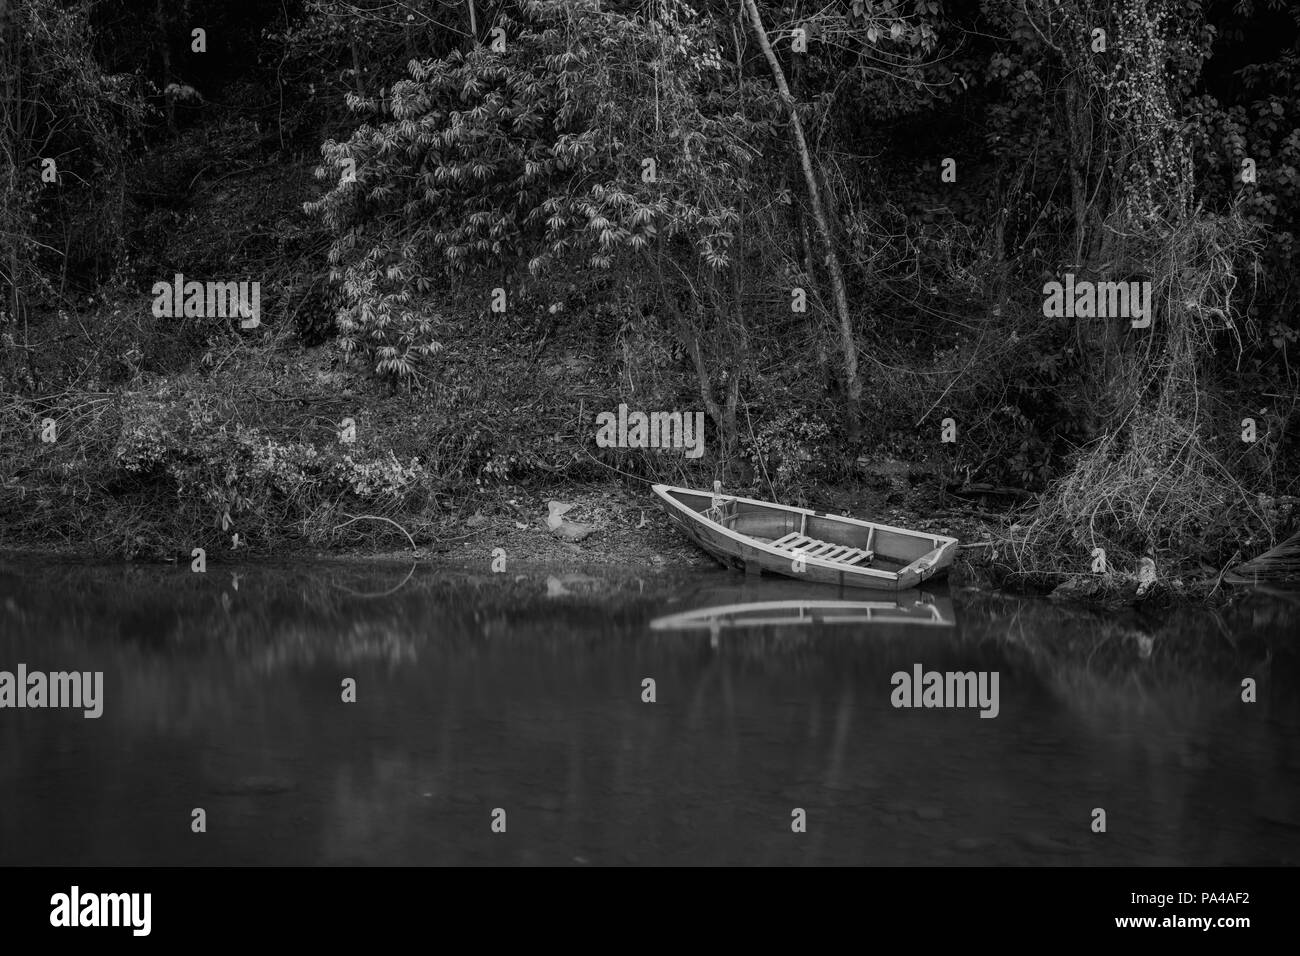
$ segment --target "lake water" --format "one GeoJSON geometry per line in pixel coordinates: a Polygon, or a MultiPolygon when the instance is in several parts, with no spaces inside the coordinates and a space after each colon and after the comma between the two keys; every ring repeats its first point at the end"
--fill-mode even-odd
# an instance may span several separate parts
{"type": "Polygon", "coordinates": [[[321,565],[226,567],[92,567],[0,560],[0,671],[103,671],[103,716],[92,720],[71,709],[0,708],[0,864],[1208,864],[1300,864],[1300,715],[1296,596],[1247,593],[1219,612],[1191,608],[1151,617],[1063,608],[1041,600],[938,587],[900,597],[819,589],[725,573],[585,576],[541,567],[481,576],[446,569],[321,565]],[[997,673],[997,717],[971,707],[893,707],[895,673],[997,673]],[[1243,679],[1255,681],[1257,702],[1242,702],[1243,679]],[[192,832],[195,808],[205,812],[207,832],[192,832]],[[355,680],[356,702],[343,701],[345,679],[355,680]]]}

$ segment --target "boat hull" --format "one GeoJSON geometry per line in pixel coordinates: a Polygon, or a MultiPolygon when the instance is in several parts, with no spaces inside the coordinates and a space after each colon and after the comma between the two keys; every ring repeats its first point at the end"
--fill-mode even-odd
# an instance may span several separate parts
{"type": "Polygon", "coordinates": [[[889,591],[905,590],[947,573],[959,545],[956,539],[769,502],[657,484],[652,489],[671,520],[691,540],[725,566],[750,573],[766,572],[806,582],[889,591]],[[837,550],[850,549],[850,555],[870,552],[871,557],[850,565],[832,558],[837,550]],[[809,544],[792,548],[779,543],[792,537],[809,544]],[[828,546],[836,546],[830,560],[816,556],[828,546]]]}
{"type": "Polygon", "coordinates": [[[673,612],[651,620],[649,627],[654,631],[728,630],[761,627],[795,627],[851,625],[873,629],[888,625],[949,628],[955,626],[955,615],[950,598],[920,590],[888,593],[824,587],[796,581],[744,578],[745,583],[701,588],[677,604],[686,606],[669,609],[673,612]]]}

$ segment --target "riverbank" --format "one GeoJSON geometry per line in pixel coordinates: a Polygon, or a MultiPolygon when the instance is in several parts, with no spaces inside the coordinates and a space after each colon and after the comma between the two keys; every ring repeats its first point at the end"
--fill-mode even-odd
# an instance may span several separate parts
{"type": "MultiPolygon", "coordinates": [[[[554,328],[540,336],[533,326],[507,327],[464,311],[449,342],[420,386],[397,391],[367,373],[331,343],[308,348],[286,333],[250,339],[235,333],[209,338],[203,350],[179,327],[124,301],[104,304],[83,322],[64,315],[70,356],[83,373],[44,393],[14,394],[0,403],[0,545],[109,560],[187,561],[201,547],[211,562],[338,554],[354,556],[410,555],[488,563],[498,548],[511,560],[646,566],[689,566],[710,560],[670,527],[648,489],[655,480],[706,489],[719,479],[730,493],[797,504],[958,537],[966,544],[989,543],[1013,521],[1004,499],[972,500],[951,496],[952,462],[939,445],[891,440],[855,461],[812,452],[791,433],[726,450],[710,427],[705,455],[694,461],[677,450],[600,448],[594,441],[597,412],[628,402],[643,408],[691,408],[692,383],[687,368],[660,366],[656,379],[625,385],[625,368],[598,361],[603,346],[587,336],[554,328]],[[550,501],[573,506],[564,518],[593,530],[579,542],[560,540],[545,525],[550,501]],[[84,329],[105,327],[123,356],[111,354],[84,329]]],[[[36,360],[37,380],[49,382],[69,373],[36,360]]]]}
{"type": "MultiPolygon", "coordinates": [[[[233,334],[196,355],[167,354],[183,371],[132,369],[115,380],[115,358],[90,351],[96,339],[77,337],[91,379],[51,395],[10,396],[0,410],[0,547],[108,561],[189,562],[196,547],[214,564],[285,559],[423,560],[488,569],[495,558],[571,567],[711,567],[712,560],[672,528],[648,490],[654,480],[708,489],[718,477],[730,493],[800,505],[957,537],[963,545],[951,574],[955,582],[1052,592],[1059,599],[1102,605],[1217,600],[1219,569],[1204,565],[1190,573],[1156,567],[1156,582],[1139,593],[1140,566],[1094,570],[1085,554],[1074,569],[1035,580],[1017,579],[1006,542],[1033,511],[1033,496],[1016,490],[963,485],[950,445],[922,441],[897,427],[870,452],[850,460],[812,453],[791,434],[728,451],[711,446],[699,462],[657,450],[601,449],[594,444],[596,413],[628,399],[620,372],[596,362],[589,340],[557,331],[534,348],[535,329],[510,330],[468,318],[438,360],[435,378],[418,390],[394,391],[348,361],[333,344],[305,348],[289,336],[251,342],[233,334]],[[571,506],[564,519],[592,529],[581,541],[563,541],[545,525],[551,501],[571,506]]],[[[690,381],[680,369],[646,388],[642,407],[690,407],[690,381]]],[[[116,330],[128,344],[179,332],[118,308],[116,330]]]]}
{"type": "MultiPolygon", "coordinates": [[[[353,537],[324,547],[301,541],[285,541],[275,548],[217,547],[204,554],[207,568],[295,564],[406,568],[414,564],[463,575],[544,573],[562,583],[610,573],[663,576],[716,569],[716,562],[673,527],[645,486],[631,487],[613,481],[545,490],[508,487],[461,501],[458,513],[446,515],[436,535],[395,546],[402,536],[388,520],[361,521],[353,537]],[[564,540],[547,527],[548,503],[555,500],[571,507],[564,519],[590,528],[590,533],[577,542],[564,540]]],[[[814,504],[820,509],[839,511],[888,523],[957,537],[963,544],[947,579],[949,586],[1010,593],[1045,593],[1054,601],[1114,609],[1129,607],[1165,608],[1182,604],[1225,604],[1234,592],[1211,574],[1158,586],[1139,596],[1137,576],[1118,574],[1070,577],[1051,590],[1008,586],[1005,564],[999,562],[997,537],[1006,530],[992,515],[962,504],[924,516],[886,504],[865,488],[819,488],[814,504]]],[[[0,544],[0,557],[10,560],[26,556],[81,561],[192,564],[191,552],[183,549],[126,554],[89,551],[71,544],[6,540],[0,544]]]]}
{"type": "MultiPolygon", "coordinates": [[[[390,545],[400,536],[386,518],[375,528],[358,528],[353,541],[344,540],[325,548],[306,542],[284,542],[274,548],[216,547],[205,555],[209,564],[305,559],[404,564],[414,559],[489,571],[494,560],[503,559],[507,570],[517,561],[561,567],[605,568],[657,570],[715,566],[715,561],[672,527],[645,485],[643,492],[613,482],[553,489],[549,492],[509,487],[461,502],[460,513],[447,516],[441,527],[445,533],[417,540],[414,547],[395,548],[390,545]],[[591,529],[579,542],[565,540],[547,528],[550,500],[571,506],[564,519],[591,529]]],[[[183,548],[123,554],[83,549],[69,543],[6,540],[0,550],[11,555],[26,553],[65,557],[188,563],[191,557],[183,548]]],[[[922,518],[893,507],[869,513],[873,519],[967,538],[990,533],[987,524],[959,514],[922,518]]],[[[821,507],[850,511],[855,501],[843,491],[821,500],[821,507]]]]}

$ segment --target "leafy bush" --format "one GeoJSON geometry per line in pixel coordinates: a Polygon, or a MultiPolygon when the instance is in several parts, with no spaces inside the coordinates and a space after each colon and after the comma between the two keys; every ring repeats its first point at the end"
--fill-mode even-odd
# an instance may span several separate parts
{"type": "Polygon", "coordinates": [[[824,422],[807,414],[804,409],[787,408],[765,419],[752,436],[742,439],[742,449],[757,475],[765,479],[765,484],[782,500],[790,499],[791,495],[801,493],[810,469],[817,459],[815,452],[831,433],[824,422]]]}
{"type": "Polygon", "coordinates": [[[123,410],[121,435],[111,457],[124,475],[146,483],[162,482],[171,488],[181,509],[200,527],[227,532],[276,536],[282,528],[300,521],[305,527],[318,512],[363,505],[380,511],[417,509],[433,488],[433,480],[418,458],[402,464],[393,453],[337,443],[321,446],[299,441],[275,441],[257,428],[234,423],[218,425],[194,403],[181,408],[162,395],[128,401],[123,410]]]}
{"type": "Polygon", "coordinates": [[[350,98],[355,109],[378,116],[377,125],[362,125],[346,143],[326,142],[319,176],[338,175],[338,185],[306,209],[321,216],[337,236],[328,256],[345,295],[338,326],[343,347],[375,358],[377,371],[407,379],[421,359],[437,353],[440,315],[426,300],[439,283],[474,270],[525,262],[537,277],[561,262],[609,270],[621,252],[645,260],[682,240],[688,253],[716,271],[726,265],[737,225],[739,197],[753,190],[745,173],[776,113],[772,97],[756,97],[757,107],[772,106],[760,125],[738,111],[737,90],[727,91],[713,40],[684,5],[668,4],[674,15],[658,22],[603,11],[592,1],[529,0],[520,21],[502,18],[508,46],[502,54],[485,45],[440,59],[410,62],[410,78],[396,84],[385,100],[350,98]]]}

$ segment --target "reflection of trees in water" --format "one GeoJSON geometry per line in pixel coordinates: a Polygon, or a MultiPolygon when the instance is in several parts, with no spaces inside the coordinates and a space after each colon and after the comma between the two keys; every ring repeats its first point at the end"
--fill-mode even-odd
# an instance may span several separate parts
{"type": "MultiPolygon", "coordinates": [[[[347,566],[299,569],[247,567],[231,569],[210,566],[207,575],[194,574],[185,569],[125,567],[103,569],[56,564],[39,572],[39,585],[12,571],[0,579],[0,590],[12,594],[8,617],[44,634],[56,630],[75,641],[79,636],[92,636],[167,654],[185,650],[231,657],[260,670],[325,662],[343,665],[372,661],[396,666],[414,661],[420,648],[434,642],[464,649],[485,639],[565,642],[572,635],[574,619],[641,592],[641,579],[614,580],[582,599],[565,602],[547,598],[547,577],[477,576],[427,568],[411,576],[398,591],[383,592],[407,578],[410,568],[379,570],[347,566]]],[[[622,604],[611,622],[628,616],[622,604]]]]}
{"type": "MultiPolygon", "coordinates": [[[[572,861],[932,862],[931,852],[968,840],[989,848],[968,862],[1237,862],[1300,858],[1288,798],[1300,760],[1283,725],[1295,726],[1293,612],[1273,602],[1243,602],[1212,615],[1188,609],[1163,618],[1100,614],[1038,601],[963,594],[957,629],[918,631],[830,626],[727,631],[711,644],[708,633],[651,633],[645,623],[664,610],[665,591],[626,581],[556,597],[544,574],[509,580],[417,572],[396,594],[360,600],[333,585],[377,592],[406,573],[293,569],[243,570],[237,589],[224,569],[200,576],[164,569],[58,570],[0,574],[0,613],[16,657],[105,670],[114,695],[108,719],[160,772],[198,781],[239,813],[250,859],[274,852],[256,835],[275,829],[297,860],[332,862],[572,861]],[[917,662],[935,670],[1000,670],[1003,716],[892,710],[889,674],[917,662]],[[1088,841],[1087,810],[1097,804],[1111,811],[1109,842],[1088,841]],[[511,836],[493,844],[488,815],[495,805],[508,809],[511,836]],[[805,842],[785,840],[795,805],[810,812],[805,842]],[[1260,681],[1261,704],[1241,706],[1238,685],[1245,674],[1260,681]],[[362,704],[341,705],[337,680],[358,676],[362,704]],[[657,678],[658,703],[639,700],[643,676],[657,678]]],[[[34,767],[43,759],[39,738],[11,742],[34,767]]]]}
{"type": "MultiPolygon", "coordinates": [[[[1245,594],[1222,609],[1180,608],[1160,616],[1113,614],[1058,606],[1048,602],[983,598],[981,614],[973,614],[975,639],[1002,640],[1010,660],[1028,663],[1047,692],[1094,741],[1097,761],[1109,766],[1110,792],[1144,808],[1143,816],[1156,822],[1141,838],[1167,862],[1187,855],[1213,863],[1242,862],[1243,833],[1265,847],[1286,827],[1300,828],[1293,797],[1295,770],[1300,764],[1294,736],[1274,732],[1279,722],[1295,726],[1300,715],[1294,690],[1300,670],[1292,641],[1295,611],[1287,603],[1245,594]],[[1258,684],[1258,703],[1243,703],[1241,681],[1249,676],[1258,684]],[[1240,809],[1230,816],[1215,812],[1227,802],[1240,809]]],[[[1294,833],[1274,850],[1300,860],[1300,845],[1294,833]]]]}

